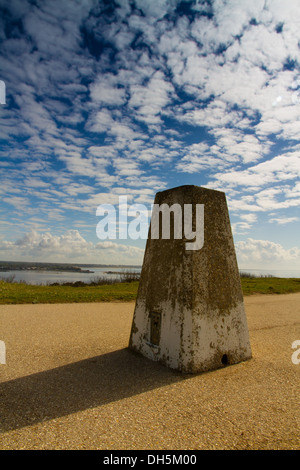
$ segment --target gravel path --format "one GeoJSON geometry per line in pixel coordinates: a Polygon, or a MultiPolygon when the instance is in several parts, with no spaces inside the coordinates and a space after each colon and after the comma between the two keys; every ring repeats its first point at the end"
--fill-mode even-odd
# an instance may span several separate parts
{"type": "Polygon", "coordinates": [[[0,339],[6,342],[7,365],[0,365],[0,449],[226,449],[300,449],[300,366],[292,363],[292,342],[300,339],[300,294],[281,295],[245,297],[245,301],[253,358],[249,361],[215,371],[194,376],[182,375],[132,353],[127,348],[134,307],[134,303],[63,304],[53,305],[0,305],[0,339]]]}

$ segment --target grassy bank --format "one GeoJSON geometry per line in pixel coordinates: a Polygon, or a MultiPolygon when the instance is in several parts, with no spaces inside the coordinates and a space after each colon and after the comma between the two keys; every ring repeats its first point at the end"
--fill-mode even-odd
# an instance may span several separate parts
{"type": "MultiPolygon", "coordinates": [[[[110,301],[132,301],[136,298],[138,286],[138,281],[129,282],[113,283],[109,285],[90,285],[81,283],[72,285],[31,285],[23,283],[19,283],[0,281],[0,304],[51,303],[95,302],[110,301]]],[[[300,292],[300,279],[289,279],[272,277],[268,278],[242,277],[241,282],[244,295],[259,294],[282,294],[300,292]]]]}

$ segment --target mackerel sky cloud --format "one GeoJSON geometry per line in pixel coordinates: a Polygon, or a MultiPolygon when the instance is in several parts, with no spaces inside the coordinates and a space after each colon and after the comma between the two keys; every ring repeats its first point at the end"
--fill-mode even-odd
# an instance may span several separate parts
{"type": "Polygon", "coordinates": [[[0,207],[0,259],[135,264],[142,263],[145,240],[126,240],[100,241],[96,235],[96,210],[99,204],[118,204],[118,197],[126,194],[129,203],[145,204],[150,209],[157,191],[185,184],[192,184],[226,192],[240,268],[289,269],[300,270],[300,182],[300,4],[298,0],[197,0],[191,1],[169,0],[50,0],[0,0],[0,78],[6,85],[6,103],[0,105],[1,202],[0,207]]]}

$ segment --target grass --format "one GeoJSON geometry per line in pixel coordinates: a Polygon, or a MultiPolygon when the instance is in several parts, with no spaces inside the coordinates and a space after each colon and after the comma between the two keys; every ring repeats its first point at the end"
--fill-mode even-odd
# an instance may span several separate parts
{"type": "Polygon", "coordinates": [[[254,294],[283,294],[300,292],[300,279],[294,278],[287,278],[265,277],[261,277],[257,278],[253,277],[249,278],[243,278],[242,276],[241,280],[243,292],[244,296],[254,294]]]}
{"type": "Polygon", "coordinates": [[[99,302],[108,301],[130,301],[135,300],[138,286],[138,282],[124,282],[107,285],[81,285],[77,286],[67,285],[31,285],[23,283],[13,283],[0,281],[0,304],[57,303],[99,302]]]}
{"type": "MultiPolygon", "coordinates": [[[[95,283],[89,284],[79,283],[59,285],[31,285],[24,283],[7,282],[2,280],[0,283],[0,304],[57,303],[119,301],[126,302],[135,300],[137,295],[138,281],[113,283],[109,284],[99,284],[95,283]]],[[[300,292],[300,279],[290,278],[260,277],[241,277],[242,288],[244,295],[259,294],[283,294],[300,292]]]]}

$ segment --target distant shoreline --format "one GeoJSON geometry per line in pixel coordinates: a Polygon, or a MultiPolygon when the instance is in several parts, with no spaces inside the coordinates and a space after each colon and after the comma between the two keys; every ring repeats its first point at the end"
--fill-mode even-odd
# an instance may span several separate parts
{"type": "Polygon", "coordinates": [[[95,272],[87,269],[85,270],[79,267],[75,266],[64,266],[66,267],[60,266],[62,267],[54,266],[21,266],[17,265],[13,266],[7,265],[9,266],[0,266],[0,272],[17,271],[34,271],[38,272],[42,271],[43,272],[47,271],[58,272],[68,272],[89,273],[93,273],[95,272]]]}
{"type": "MultiPolygon", "coordinates": [[[[119,268],[140,268],[140,266],[116,265],[98,264],[58,263],[29,262],[5,261],[0,261],[0,272],[17,271],[41,271],[64,272],[68,272],[85,273],[92,274],[96,272],[89,269],[83,269],[86,268],[112,268],[110,267],[119,268]]],[[[108,271],[109,274],[113,271],[108,271]]]]}
{"type": "MultiPolygon", "coordinates": [[[[122,271],[104,271],[104,274],[111,274],[118,275],[122,275],[125,273],[122,271]]],[[[140,275],[140,272],[135,272],[131,271],[133,272],[130,271],[130,274],[133,275],[140,275]]]]}

